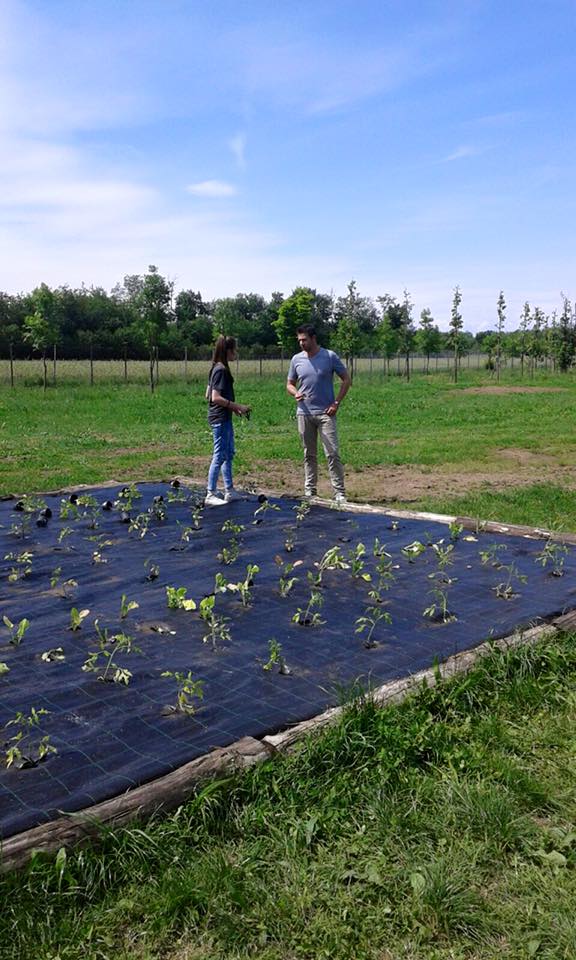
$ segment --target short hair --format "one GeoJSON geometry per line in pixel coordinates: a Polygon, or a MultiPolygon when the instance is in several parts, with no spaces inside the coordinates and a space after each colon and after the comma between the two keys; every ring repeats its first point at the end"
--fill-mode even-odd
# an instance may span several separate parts
{"type": "Polygon", "coordinates": [[[298,326],[296,331],[299,335],[299,333],[303,333],[310,337],[317,338],[317,333],[316,329],[314,325],[310,323],[305,323],[298,326]]]}

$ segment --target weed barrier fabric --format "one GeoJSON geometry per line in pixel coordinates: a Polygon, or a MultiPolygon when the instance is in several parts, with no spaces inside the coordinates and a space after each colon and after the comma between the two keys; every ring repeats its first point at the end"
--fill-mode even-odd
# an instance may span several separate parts
{"type": "Polygon", "coordinates": [[[14,626],[0,625],[0,746],[0,837],[5,838],[156,779],[217,747],[224,747],[244,736],[261,737],[308,718],[337,703],[356,684],[368,689],[424,668],[452,654],[576,607],[574,549],[566,548],[563,576],[551,575],[551,565],[536,562],[545,541],[489,534],[462,535],[452,543],[452,566],[446,566],[449,622],[422,614],[437,598],[430,592],[438,578],[438,550],[451,544],[447,525],[312,506],[304,519],[297,521],[297,500],[268,500],[263,509],[256,496],[199,512],[199,493],[165,484],[142,484],[129,512],[132,523],[121,517],[120,487],[88,490],[98,506],[70,507],[67,495],[43,498],[52,513],[45,526],[35,525],[40,505],[29,515],[15,510],[15,501],[0,502],[0,611],[14,626]],[[243,607],[237,590],[216,594],[214,611],[228,619],[229,639],[202,642],[207,629],[197,610],[168,609],[166,587],[185,587],[196,603],[213,592],[217,571],[230,583],[244,580],[247,564],[256,564],[251,605],[243,607]],[[366,546],[362,569],[327,569],[322,576],[320,625],[303,626],[292,620],[298,609],[304,610],[312,590],[306,574],[316,575],[321,557],[334,545],[347,561],[360,542],[366,546]],[[368,631],[355,632],[368,606],[377,606],[367,595],[378,582],[375,537],[391,556],[393,579],[378,608],[390,614],[391,622],[379,621],[372,634],[373,646],[365,646],[368,631]],[[177,682],[162,673],[189,673],[203,682],[203,696],[193,716],[166,708],[177,704],[177,682]],[[100,651],[101,674],[107,661],[103,649],[119,668],[130,670],[129,683],[103,681],[83,668],[93,653],[100,651]],[[111,639],[99,649],[95,620],[103,637],[122,633],[132,638],[132,652],[117,652],[111,639]],[[289,575],[298,578],[284,599],[278,590],[282,564],[300,562],[289,575]],[[270,639],[277,640],[291,673],[284,676],[270,660],[270,639]],[[238,558],[228,565],[217,558],[235,537],[239,545],[238,558]],[[512,599],[498,597],[494,588],[507,578],[513,563],[512,599]],[[34,711],[40,718],[32,728],[9,722],[34,711]],[[70,630],[72,608],[86,613],[78,630],[70,630]],[[23,618],[30,623],[20,642],[9,642],[23,618]],[[7,751],[16,742],[22,758],[6,767],[7,751]],[[55,750],[36,763],[42,737],[55,750]],[[138,604],[121,618],[122,596],[138,604]],[[405,549],[417,540],[425,547],[418,556],[405,549]],[[244,529],[222,531],[226,520],[244,529]],[[115,508],[103,511],[101,503],[114,500],[115,508]],[[492,558],[482,564],[480,550],[492,558]]]}

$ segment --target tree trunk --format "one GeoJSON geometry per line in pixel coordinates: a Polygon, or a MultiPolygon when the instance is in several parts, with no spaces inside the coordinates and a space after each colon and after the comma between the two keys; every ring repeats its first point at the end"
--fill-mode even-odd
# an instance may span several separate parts
{"type": "Polygon", "coordinates": [[[44,349],[42,354],[43,366],[43,389],[45,393],[47,389],[47,366],[46,353],[46,349],[44,349]]]}
{"type": "Polygon", "coordinates": [[[94,384],[94,374],[93,351],[93,343],[91,338],[90,343],[90,385],[93,386],[94,384]]]}
{"type": "Polygon", "coordinates": [[[458,379],[458,354],[457,349],[455,349],[454,354],[454,383],[457,383],[458,379]]]}
{"type": "Polygon", "coordinates": [[[56,385],[56,370],[57,352],[57,348],[55,343],[53,346],[53,385],[56,385]]]}
{"type": "Polygon", "coordinates": [[[149,356],[149,371],[150,389],[152,394],[154,393],[155,385],[155,378],[154,374],[155,368],[155,354],[154,347],[151,346],[149,356]]]}
{"type": "Polygon", "coordinates": [[[188,376],[188,349],[187,344],[184,349],[184,376],[185,382],[187,382],[188,376]]]}
{"type": "Polygon", "coordinates": [[[155,350],[155,384],[157,388],[159,381],[159,348],[157,344],[155,350]]]}
{"type": "Polygon", "coordinates": [[[410,353],[408,350],[405,355],[405,370],[407,382],[411,381],[410,380],[410,353]]]}
{"type": "Polygon", "coordinates": [[[9,347],[10,369],[10,379],[11,387],[14,388],[14,374],[13,351],[13,345],[11,341],[9,347]]]}
{"type": "Polygon", "coordinates": [[[127,344],[128,343],[124,342],[124,350],[123,354],[124,364],[124,382],[127,383],[128,381],[127,355],[127,344]]]}

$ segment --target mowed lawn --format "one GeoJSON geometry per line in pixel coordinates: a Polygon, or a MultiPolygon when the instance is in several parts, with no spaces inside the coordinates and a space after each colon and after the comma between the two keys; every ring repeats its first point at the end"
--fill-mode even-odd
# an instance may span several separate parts
{"type": "MultiPolygon", "coordinates": [[[[454,385],[446,375],[416,376],[408,383],[398,378],[359,374],[338,418],[343,454],[351,480],[374,473],[374,482],[365,482],[361,496],[377,502],[381,491],[378,470],[412,468],[433,475],[448,474],[444,487],[410,505],[514,520],[576,528],[576,511],[567,477],[576,476],[576,381],[573,376],[539,374],[535,380],[503,374],[500,385],[539,387],[539,391],[520,393],[470,393],[470,386],[495,387],[495,379],[471,372],[454,385]],[[466,477],[474,478],[477,472],[497,478],[507,471],[506,490],[484,496],[466,490],[466,477]],[[532,484],[523,483],[514,491],[515,454],[532,459],[532,484]]],[[[73,484],[118,480],[159,479],[182,473],[203,480],[211,449],[211,437],[207,427],[203,377],[183,383],[181,379],[166,379],[152,397],[145,384],[67,382],[44,391],[37,385],[2,386],[0,394],[0,493],[43,491],[73,484]]],[[[250,422],[236,420],[238,483],[246,476],[264,483],[269,475],[288,474],[297,488],[302,456],[296,430],[294,402],[287,396],[282,375],[260,377],[241,373],[236,382],[237,397],[254,408],[250,422]]]]}

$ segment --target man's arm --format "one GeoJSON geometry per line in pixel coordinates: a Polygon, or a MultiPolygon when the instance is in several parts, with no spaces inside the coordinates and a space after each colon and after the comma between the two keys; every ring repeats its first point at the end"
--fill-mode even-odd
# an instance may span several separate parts
{"type": "Polygon", "coordinates": [[[297,401],[303,400],[306,395],[299,390],[297,385],[297,381],[289,379],[288,378],[286,386],[287,392],[297,401]]]}
{"type": "Polygon", "coordinates": [[[335,400],[325,411],[327,415],[334,416],[337,412],[342,401],[346,395],[352,384],[352,380],[348,371],[345,368],[343,372],[337,371],[337,374],[341,381],[341,385],[337,396],[335,400]]]}

